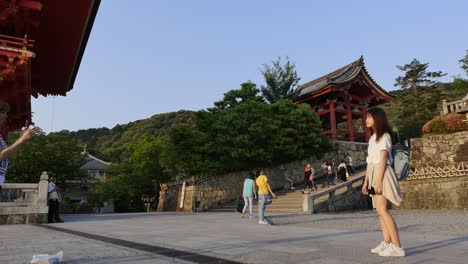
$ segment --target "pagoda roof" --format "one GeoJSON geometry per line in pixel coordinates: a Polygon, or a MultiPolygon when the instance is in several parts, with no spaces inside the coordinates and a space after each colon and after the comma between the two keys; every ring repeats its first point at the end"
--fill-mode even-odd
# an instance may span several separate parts
{"type": "Polygon", "coordinates": [[[109,167],[111,163],[107,162],[104,161],[88,153],[87,154],[86,158],[85,156],[86,163],[79,168],[82,170],[104,170],[108,167],[109,167]]]}
{"type": "Polygon", "coordinates": [[[301,85],[298,88],[299,94],[295,101],[301,101],[301,99],[307,98],[320,93],[328,88],[335,86],[339,86],[348,83],[352,82],[362,73],[369,84],[370,84],[371,88],[385,97],[393,98],[393,96],[388,93],[375,82],[370,75],[365,67],[363,55],[360,58],[347,65],[336,70],[321,77],[301,85]]]}

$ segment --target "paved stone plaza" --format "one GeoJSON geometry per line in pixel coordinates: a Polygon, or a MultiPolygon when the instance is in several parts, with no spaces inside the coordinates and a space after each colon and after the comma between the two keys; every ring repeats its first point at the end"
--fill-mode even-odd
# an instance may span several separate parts
{"type": "Polygon", "coordinates": [[[465,263],[468,258],[468,211],[393,211],[400,228],[400,234],[408,256],[404,258],[383,258],[370,253],[369,249],[375,246],[381,240],[374,212],[362,212],[307,215],[272,215],[269,220],[274,224],[269,226],[259,225],[253,220],[243,219],[236,213],[197,213],[191,214],[171,213],[64,216],[66,223],[40,226],[24,225],[0,225],[0,263],[29,263],[33,254],[54,254],[61,250],[64,251],[64,263],[261,263],[465,263]]]}

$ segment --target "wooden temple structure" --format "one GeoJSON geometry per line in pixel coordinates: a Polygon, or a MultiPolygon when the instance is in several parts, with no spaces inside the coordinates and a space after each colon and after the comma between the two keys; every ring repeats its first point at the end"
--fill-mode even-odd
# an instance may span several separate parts
{"type": "Polygon", "coordinates": [[[100,0],[0,0],[0,99],[8,102],[11,108],[7,121],[0,129],[0,133],[4,136],[9,132],[22,128],[26,121],[32,121],[31,108],[31,96],[66,95],[73,87],[85,48],[100,4],[100,0]]]}
{"type": "Polygon", "coordinates": [[[370,132],[366,127],[365,123],[366,109],[391,101],[393,97],[382,89],[371,77],[365,67],[362,55],[359,59],[339,69],[319,78],[299,86],[298,88],[299,96],[293,101],[296,103],[305,103],[309,104],[311,109],[320,117],[324,130],[322,134],[330,137],[332,141],[336,141],[367,142],[370,136],[370,132]]]}

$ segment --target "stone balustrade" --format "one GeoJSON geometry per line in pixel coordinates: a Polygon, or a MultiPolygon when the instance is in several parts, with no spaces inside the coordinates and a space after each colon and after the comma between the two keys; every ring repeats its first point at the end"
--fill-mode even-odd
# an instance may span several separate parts
{"type": "Polygon", "coordinates": [[[46,172],[42,173],[39,183],[7,183],[2,186],[2,190],[0,194],[0,224],[19,224],[42,223],[46,223],[48,210],[47,201],[48,176],[46,172]]]}
{"type": "Polygon", "coordinates": [[[449,113],[455,113],[462,109],[468,102],[468,95],[463,98],[463,99],[451,102],[447,102],[446,100],[442,100],[442,110],[441,115],[445,115],[449,113]]]}

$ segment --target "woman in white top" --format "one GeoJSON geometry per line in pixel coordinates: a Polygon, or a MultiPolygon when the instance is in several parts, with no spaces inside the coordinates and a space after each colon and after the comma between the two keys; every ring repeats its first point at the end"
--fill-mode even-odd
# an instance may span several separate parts
{"type": "Polygon", "coordinates": [[[389,201],[399,207],[402,199],[399,185],[395,173],[390,165],[392,163],[391,150],[392,145],[390,133],[391,131],[385,112],[379,108],[368,109],[366,117],[366,125],[370,130],[372,134],[369,140],[367,162],[367,167],[365,181],[362,188],[363,194],[372,195],[373,204],[377,211],[383,236],[383,240],[377,247],[372,249],[371,252],[384,256],[405,256],[405,252],[401,245],[397,227],[395,221],[387,209],[387,203],[389,201]]]}

